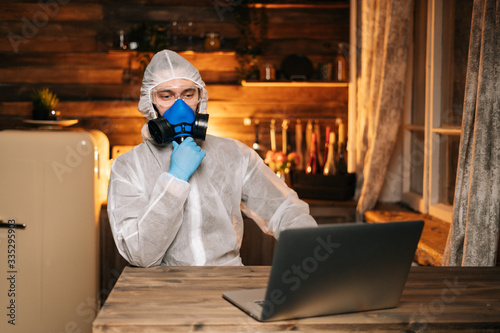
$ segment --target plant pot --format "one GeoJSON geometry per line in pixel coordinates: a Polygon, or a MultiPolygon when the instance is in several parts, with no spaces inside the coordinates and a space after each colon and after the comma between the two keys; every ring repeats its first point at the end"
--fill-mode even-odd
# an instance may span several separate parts
{"type": "Polygon", "coordinates": [[[49,120],[50,116],[50,111],[38,109],[33,109],[32,112],[32,116],[33,120],[49,120]]]}

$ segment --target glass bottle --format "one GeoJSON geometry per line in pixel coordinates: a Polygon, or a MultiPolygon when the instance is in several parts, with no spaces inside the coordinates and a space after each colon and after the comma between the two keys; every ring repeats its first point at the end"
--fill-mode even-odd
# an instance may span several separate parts
{"type": "Polygon", "coordinates": [[[261,158],[264,159],[265,157],[265,153],[259,141],[259,126],[260,122],[257,118],[255,121],[255,128],[254,126],[255,132],[255,138],[254,142],[252,146],[254,150],[258,153],[261,158]]]}
{"type": "Polygon", "coordinates": [[[343,82],[347,81],[347,63],[345,57],[343,56],[341,43],[338,46],[337,55],[335,56],[334,63],[335,68],[334,69],[335,75],[334,79],[339,82],[343,82]]]}
{"type": "Polygon", "coordinates": [[[346,174],[347,172],[346,153],[346,147],[344,143],[340,145],[339,150],[339,156],[338,160],[337,173],[340,174],[346,174]]]}
{"type": "Polygon", "coordinates": [[[343,123],[339,123],[339,139],[338,152],[337,173],[340,174],[346,174],[347,172],[346,151],[345,127],[343,123]]]}
{"type": "Polygon", "coordinates": [[[320,166],[318,157],[317,148],[318,146],[316,133],[312,132],[312,138],[310,150],[310,155],[308,164],[306,170],[306,174],[316,174],[320,172],[321,172],[321,166],[320,166]]]}
{"type": "Polygon", "coordinates": [[[302,123],[300,119],[296,121],[295,132],[295,146],[297,154],[299,155],[300,161],[295,167],[296,170],[303,170],[304,168],[304,155],[302,147],[303,134],[302,131],[302,123]]]}
{"type": "Polygon", "coordinates": [[[209,32],[205,34],[204,47],[205,51],[217,51],[221,48],[220,36],[218,32],[209,32]]]}
{"type": "Polygon", "coordinates": [[[304,165],[305,169],[307,167],[307,163],[310,156],[311,150],[312,140],[313,124],[311,120],[307,120],[309,121],[306,123],[305,136],[305,142],[306,144],[304,156],[304,165]]]}
{"type": "Polygon", "coordinates": [[[330,136],[331,130],[330,126],[327,126],[326,129],[325,137],[324,152],[323,156],[324,158],[324,162],[322,165],[323,169],[324,168],[327,162],[329,151],[330,136]]]}
{"type": "Polygon", "coordinates": [[[328,149],[327,156],[324,167],[323,172],[324,175],[333,175],[337,173],[336,170],[335,160],[336,156],[335,149],[336,145],[335,138],[335,133],[331,132],[329,134],[328,149]]]}

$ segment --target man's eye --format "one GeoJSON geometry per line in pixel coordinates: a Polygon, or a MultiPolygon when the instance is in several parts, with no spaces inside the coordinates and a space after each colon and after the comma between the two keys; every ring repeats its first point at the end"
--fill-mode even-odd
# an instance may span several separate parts
{"type": "Polygon", "coordinates": [[[193,98],[196,92],[194,89],[188,89],[190,90],[186,90],[182,92],[182,98],[190,99],[193,98]]]}
{"type": "Polygon", "coordinates": [[[163,99],[168,99],[172,98],[172,94],[166,93],[161,93],[160,92],[159,97],[163,99]]]}

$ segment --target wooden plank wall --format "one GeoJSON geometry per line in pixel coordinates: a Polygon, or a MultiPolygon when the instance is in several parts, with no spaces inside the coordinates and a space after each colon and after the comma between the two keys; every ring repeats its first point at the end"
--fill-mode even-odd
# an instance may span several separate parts
{"type": "MultiPolygon", "coordinates": [[[[28,97],[35,87],[48,87],[58,95],[60,102],[56,108],[61,111],[64,118],[78,118],[80,127],[99,129],[108,136],[111,145],[134,145],[141,142],[140,133],[144,120],[136,109],[140,91],[141,71],[134,52],[113,50],[113,35],[120,29],[126,29],[143,22],[169,25],[173,21],[183,22],[193,20],[191,51],[186,51],[186,44],[172,45],[198,68],[207,84],[210,98],[208,111],[210,115],[209,132],[238,139],[250,145],[254,140],[254,127],[243,125],[243,118],[259,119],[261,123],[261,143],[269,147],[269,123],[274,118],[279,125],[284,118],[292,120],[291,130],[296,120],[318,119],[322,125],[334,125],[337,116],[347,122],[347,87],[324,88],[276,87],[243,87],[237,83],[236,67],[237,63],[233,49],[238,36],[231,2],[223,0],[124,0],[87,1],[83,0],[46,0],[2,1],[0,15],[0,129],[26,127],[22,120],[31,118],[31,103],[28,97]],[[219,31],[223,39],[221,52],[203,52],[203,34],[209,31],[219,31]]],[[[261,62],[271,62],[278,70],[283,57],[290,54],[304,54],[315,64],[333,60],[338,42],[348,45],[349,27],[349,0],[307,1],[274,1],[267,9],[269,20],[268,41],[261,62]]],[[[186,41],[186,30],[179,32],[179,41],[186,41]]]]}

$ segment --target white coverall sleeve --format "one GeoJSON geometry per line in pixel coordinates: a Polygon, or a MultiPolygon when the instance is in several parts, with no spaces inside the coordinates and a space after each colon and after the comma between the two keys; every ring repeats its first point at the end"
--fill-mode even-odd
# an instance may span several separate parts
{"type": "Polygon", "coordinates": [[[313,217],[309,213],[309,208],[308,204],[298,198],[296,192],[291,189],[269,169],[255,152],[251,149],[250,158],[246,170],[244,170],[243,191],[241,208],[243,212],[249,217],[253,219],[265,233],[272,235],[278,240],[281,231],[292,228],[311,227],[318,226],[313,217]]]}
{"type": "Polygon", "coordinates": [[[121,255],[132,265],[142,267],[159,266],[167,250],[173,241],[180,227],[183,216],[183,207],[190,190],[190,185],[166,172],[160,173],[151,192],[146,191],[144,182],[140,180],[141,176],[134,172],[134,170],[118,159],[112,165],[108,197],[108,212],[111,228],[116,245],[121,255]]]}

